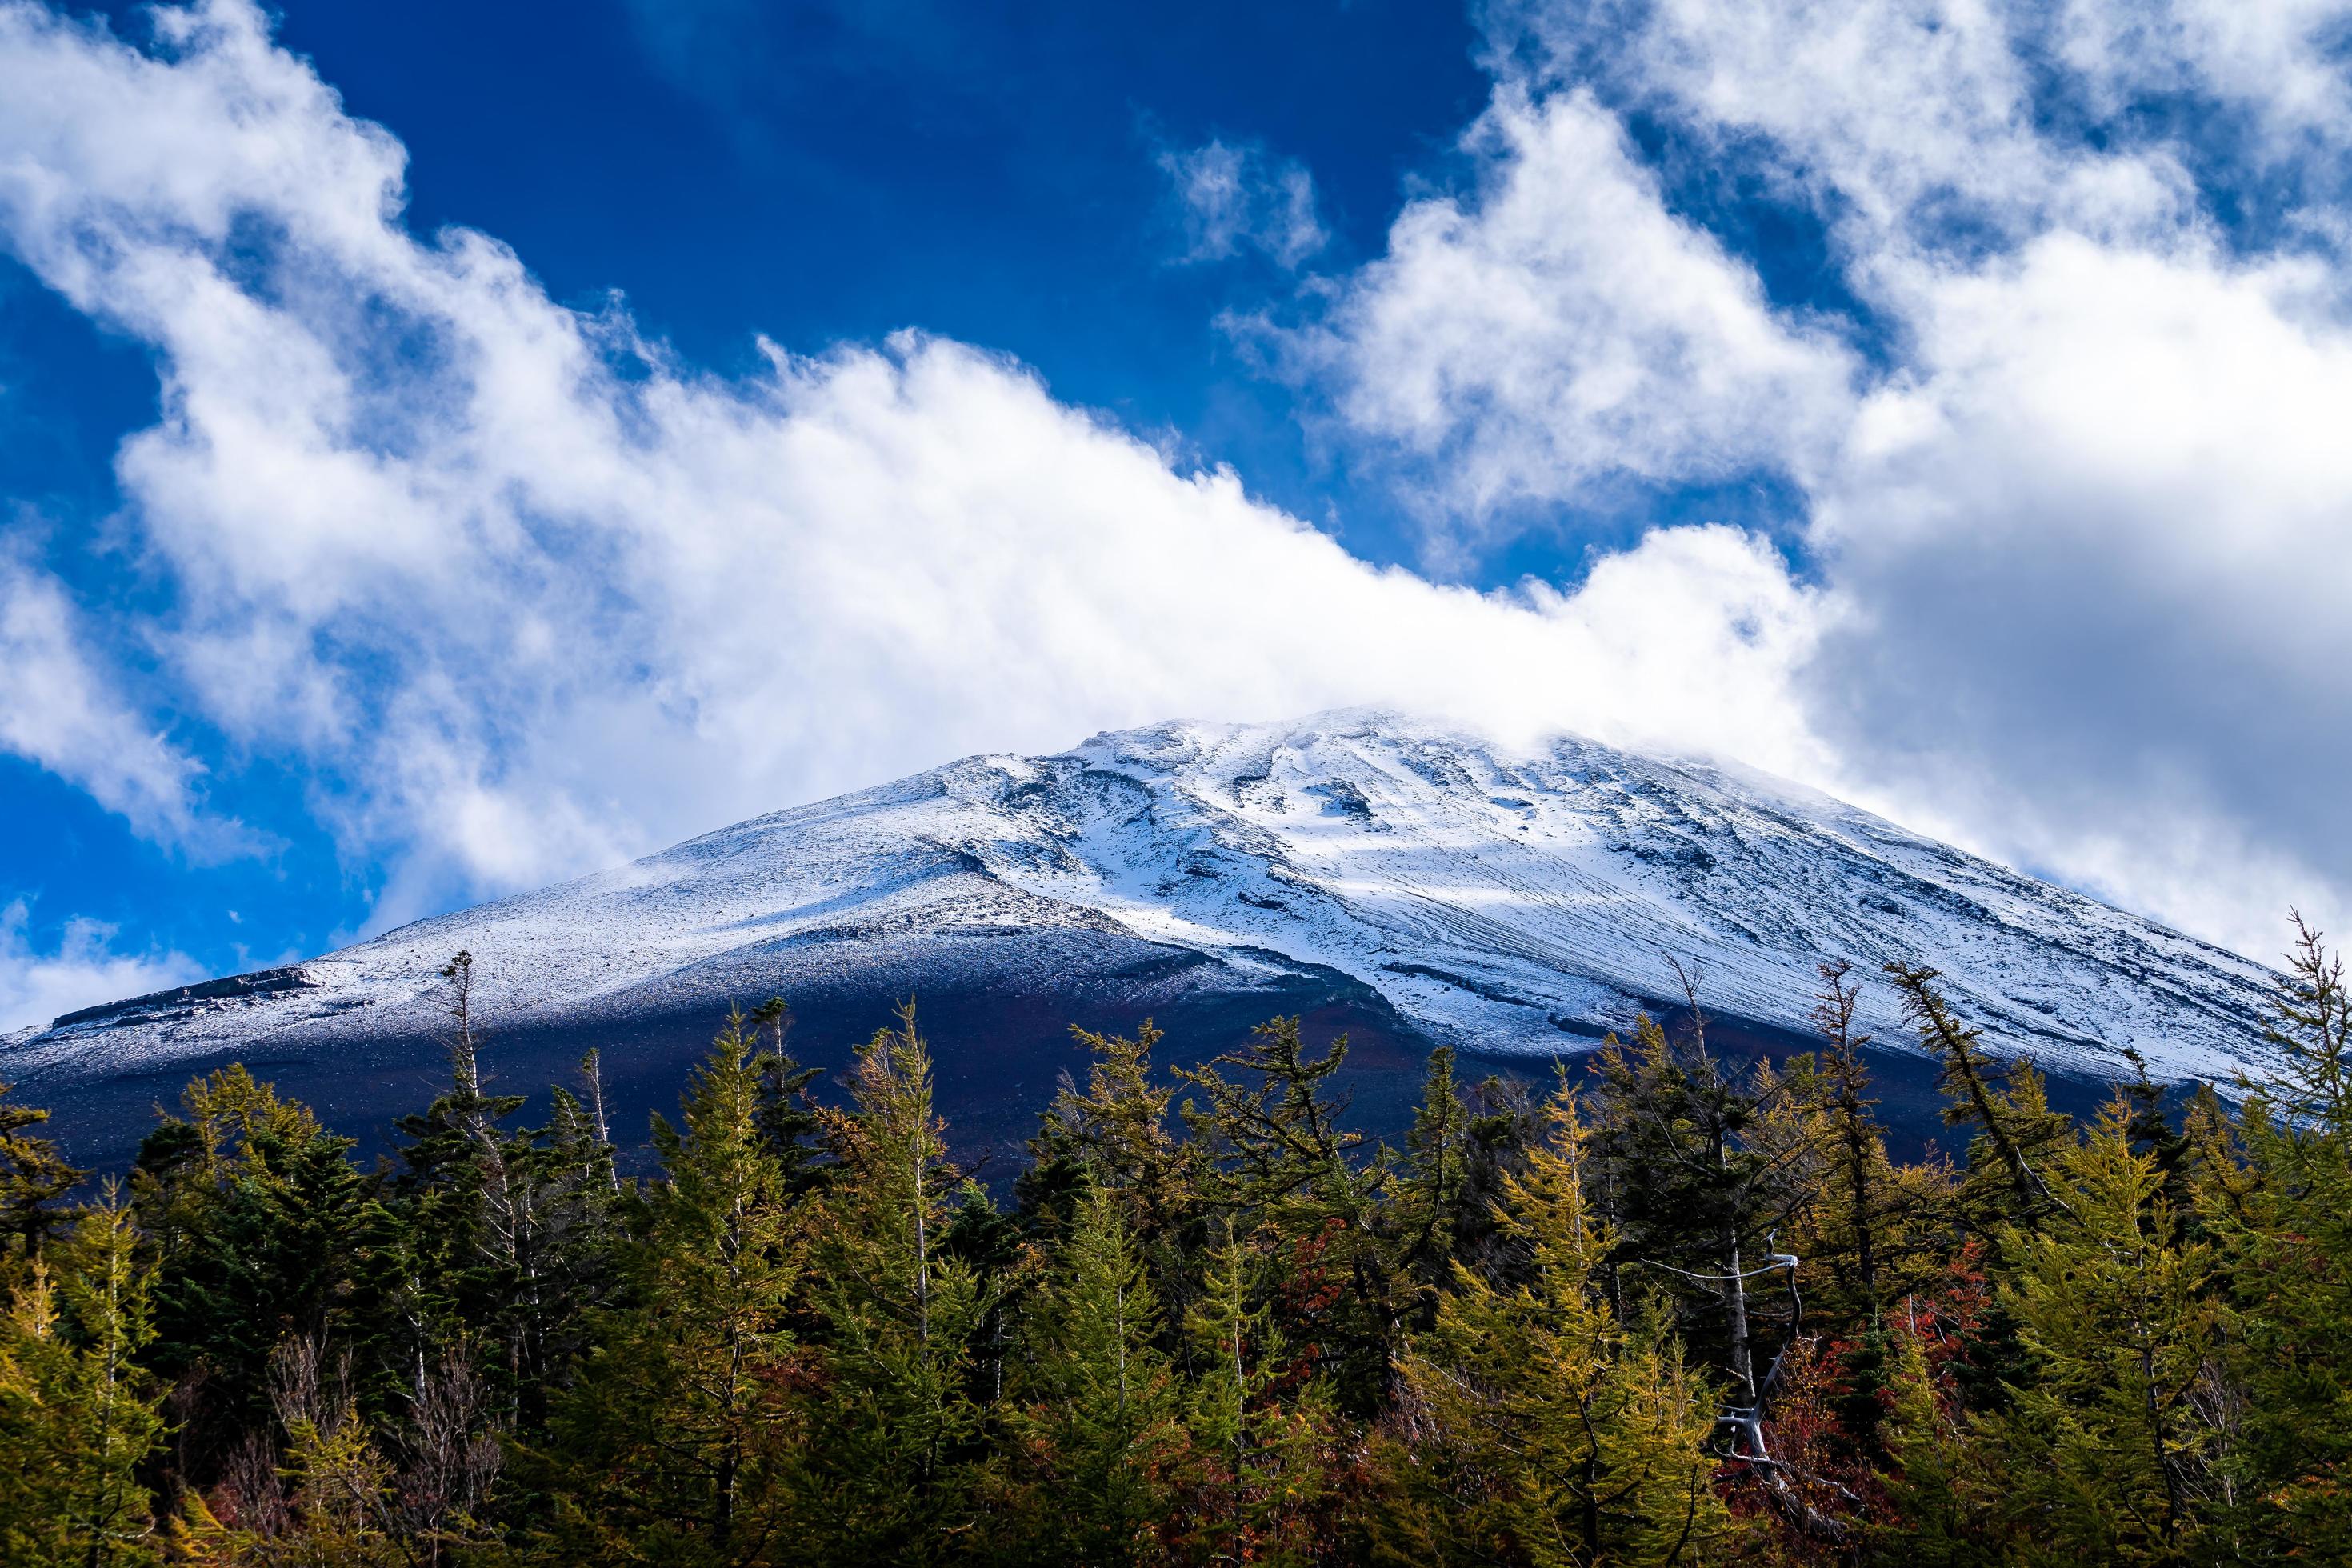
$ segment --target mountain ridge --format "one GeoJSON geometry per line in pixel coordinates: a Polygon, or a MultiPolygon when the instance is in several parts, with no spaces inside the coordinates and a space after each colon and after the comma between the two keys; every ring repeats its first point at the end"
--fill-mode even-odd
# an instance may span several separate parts
{"type": "MultiPolygon", "coordinates": [[[[413,923],[318,960],[74,1013],[0,1051],[0,1071],[37,1085],[166,1071],[240,1051],[295,1049],[307,1058],[431,1031],[437,968],[461,946],[476,954],[486,1015],[509,1027],[593,1031],[661,1010],[902,986],[1013,996],[1066,987],[1118,1011],[1321,990],[1392,1013],[1402,1032],[1495,1056],[1572,1053],[1673,996],[1672,960],[1699,971],[1710,1012],[1801,1035],[1820,960],[1928,963],[1993,1047],[2090,1078],[2127,1076],[2133,1048],[2160,1079],[2220,1080],[2268,1065],[2259,1021],[2271,975],[2238,955],[1900,828],[1829,796],[1734,764],[1647,757],[1569,736],[1521,747],[1382,710],[1342,710],[1279,724],[1167,723],[1099,734],[1045,757],[987,754],[713,830],[620,868],[413,923]]],[[[1870,986],[1862,1016],[1886,1047],[1908,1042],[1890,992],[1870,986]]]]}

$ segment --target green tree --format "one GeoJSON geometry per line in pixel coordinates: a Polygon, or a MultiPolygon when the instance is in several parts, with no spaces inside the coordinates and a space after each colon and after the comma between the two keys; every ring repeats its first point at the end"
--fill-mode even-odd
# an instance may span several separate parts
{"type": "Polygon", "coordinates": [[[80,1184],[86,1173],[67,1163],[51,1141],[28,1131],[47,1121],[48,1110],[10,1102],[11,1085],[0,1080],[0,1268],[10,1258],[37,1253],[44,1237],[67,1220],[58,1202],[80,1184]]]}
{"type": "MultiPolygon", "coordinates": [[[[1034,1174],[1024,1189],[1028,1202],[1042,1210],[1071,1209],[1087,1189],[1108,1194],[1118,1205],[1127,1232],[1144,1259],[1148,1276],[1160,1302],[1180,1318],[1190,1295],[1194,1265],[1203,1235],[1201,1150],[1177,1134],[1170,1115],[1176,1087],[1154,1081],[1152,1054],[1163,1034],[1147,1018],[1132,1038],[1073,1028],[1074,1039],[1091,1055],[1084,1089],[1065,1077],[1032,1143],[1034,1174]]],[[[1066,1225],[1073,1215],[1045,1215],[1049,1229],[1066,1225]]]]}
{"type": "Polygon", "coordinates": [[[761,1096],[754,1049],[740,1014],[730,1019],[683,1095],[679,1126],[656,1118],[653,1135],[663,1174],[646,1193],[643,1234],[620,1253],[631,1301],[595,1319],[598,1343],[551,1412],[547,1444],[525,1454],[522,1473],[551,1496],[552,1521],[541,1531],[538,1551],[551,1561],[608,1563],[748,1564],[770,1560],[791,1517],[799,1447],[793,1391],[804,1367],[789,1324],[806,1265],[807,1228],[761,1123],[761,1096]]]}
{"type": "Polygon", "coordinates": [[[1302,1368],[1277,1327],[1260,1278],[1267,1261],[1236,1233],[1228,1215],[1206,1257],[1202,1283],[1184,1324],[1199,1374],[1192,1391],[1190,1422],[1200,1468],[1195,1472],[1192,1531],[1202,1556],[1212,1562],[1284,1563],[1307,1561],[1317,1533],[1318,1511],[1328,1489],[1328,1452],[1339,1424],[1328,1382],[1302,1368]]]}
{"type": "Polygon", "coordinates": [[[1031,1352],[1012,1425],[1015,1436],[1034,1445],[1044,1490],[1025,1510],[1039,1527],[1030,1547],[1050,1560],[1110,1566],[1147,1561],[1168,1518],[1187,1448],[1180,1394],[1169,1359],[1157,1345],[1160,1310],[1115,1195],[1097,1188],[1083,1200],[1047,1289],[1032,1307],[1031,1352]]]}
{"type": "Polygon", "coordinates": [[[143,1141],[132,1175],[133,1210],[153,1253],[153,1340],[142,1360],[158,1374],[185,1390],[175,1445],[177,1474],[196,1486],[210,1485],[244,1436],[271,1430],[268,1359],[281,1342],[294,1336],[362,1347],[361,1398],[373,1411],[384,1412],[403,1384],[396,1228],[347,1155],[352,1142],[331,1134],[299,1102],[281,1100],[239,1064],[190,1083],[182,1099],[185,1118],[165,1120],[143,1141]]]}
{"type": "Polygon", "coordinates": [[[1415,1551],[1436,1562],[1560,1564],[1702,1563],[1720,1556],[1738,1536],[1738,1525],[1717,1491],[1707,1438],[1717,1424],[1712,1392],[1658,1322],[1622,1323],[1601,1282],[1614,1238],[1591,1207],[1586,1186],[1588,1135],[1565,1089],[1553,1105],[1551,1140],[1531,1154],[1528,1173],[1507,1182],[1507,1227],[1527,1254],[1523,1282],[1501,1289],[1464,1268],[1431,1333],[1415,1340],[1403,1365],[1412,1408],[1424,1431],[1412,1497],[1428,1513],[1415,1551]]]}
{"type": "Polygon", "coordinates": [[[2004,1221],[2026,1224],[2061,1205],[2040,1168],[2048,1152],[2064,1144],[2072,1132],[2068,1118],[2050,1109],[2040,1075],[2021,1058],[1999,1067],[1982,1047],[1982,1031],[1955,1016],[1935,983],[1940,976],[1932,969],[1888,963],[1884,969],[1895,985],[1923,1050],[1940,1064],[1938,1085],[1946,1099],[1945,1125],[1971,1131],[1967,1175],[1958,1194],[1960,1218],[1980,1234],[1993,1234],[2004,1221]]]}
{"type": "Polygon", "coordinates": [[[2200,1148],[2201,1218],[2222,1256],[2229,1289],[2227,1376],[2213,1396],[2241,1425],[2238,1440],[2225,1465],[2227,1514],[2237,1551],[2248,1561],[2352,1561],[2352,997],[2341,963],[2301,918],[2269,1033],[2278,1054],[2274,1072],[2262,1080],[2241,1080],[2247,1098],[2232,1140],[2192,1106],[2189,1131],[2200,1148]]]}
{"type": "Polygon", "coordinates": [[[970,1525],[983,1415],[975,1350],[1002,1287],[942,1245],[962,1193],[934,1109],[930,1056],[909,1004],[900,1010],[898,1027],[878,1031],[860,1051],[851,1079],[852,1111],[829,1117],[835,1164],[823,1191],[813,1305],[826,1393],[811,1410],[815,1427],[807,1489],[814,1535],[835,1561],[922,1563],[946,1556],[970,1525]]]}
{"type": "Polygon", "coordinates": [[[820,1069],[801,1066],[785,1048],[793,1016],[782,997],[772,997],[751,1013],[749,1021],[766,1035],[768,1045],[755,1058],[760,1083],[761,1131],[792,1193],[804,1192],[822,1180],[823,1123],[808,1089],[821,1075],[820,1069]]]}
{"type": "Polygon", "coordinates": [[[1770,1394],[1768,1329],[1785,1345],[1800,1325],[1780,1314],[1777,1296],[1789,1289],[1797,1261],[1775,1237],[1811,1202],[1818,1152],[1798,1100],[1811,1080],[1780,1077],[1764,1062],[1729,1069],[1711,1053],[1693,983],[1688,1030],[1678,1042],[1645,1016],[1630,1049],[1612,1035],[1594,1060],[1592,1160],[1605,1211],[1613,1226],[1612,1266],[1622,1284],[1618,1310],[1630,1317],[1639,1298],[1671,1302],[1679,1337],[1725,1371],[1727,1412],[1747,1433],[1751,1454],[1770,1394]]]}
{"type": "Polygon", "coordinates": [[[1212,1200],[1291,1240],[1305,1271],[1330,1278],[1334,1289],[1291,1291],[1285,1327],[1297,1343],[1322,1346],[1335,1389],[1349,1413],[1367,1415],[1394,1394],[1394,1350],[1402,1327],[1388,1241],[1382,1233],[1383,1203],[1394,1172],[1389,1162],[1360,1160],[1367,1140],[1343,1124],[1347,1102],[1328,1093],[1327,1084],[1347,1058],[1347,1039],[1341,1036],[1320,1058],[1309,1055],[1295,1016],[1260,1025],[1248,1046],[1177,1076],[1202,1092],[1205,1104],[1184,1106],[1183,1115],[1218,1165],[1212,1200]]]}
{"type": "Polygon", "coordinates": [[[13,1564],[121,1568],[159,1560],[152,1498],[142,1470],[164,1432],[158,1384],[136,1362],[152,1336],[146,1277],[135,1259],[131,1215],[110,1183],[100,1202],[78,1213],[73,1226],[26,1268],[0,1327],[0,1559],[13,1564]]]}
{"type": "Polygon", "coordinates": [[[1430,1053],[1423,1094],[1404,1140],[1404,1152],[1393,1192],[1396,1268],[1412,1290],[1413,1321],[1423,1327],[1433,1319],[1439,1295],[1451,1281],[1457,1239],[1472,1221],[1473,1118],[1455,1080],[1454,1051],[1441,1045],[1430,1053]]]}
{"type": "Polygon", "coordinates": [[[2001,1285],[2032,1369],[2005,1408],[1980,1418],[1982,1439],[2000,1458],[2000,1516],[2038,1548],[2072,1560],[2121,1563],[2191,1562],[2206,1522],[2200,1504],[2224,1438],[2196,1398],[2221,1342],[2212,1249],[2182,1237],[2182,1216],[2166,1195],[2159,1159],[2131,1148],[2131,1108],[2119,1098],[2078,1142],[2066,1145],[2048,1164],[2052,1215],[2003,1238],[2011,1274],[2001,1285]]]}
{"type": "Polygon", "coordinates": [[[410,1253],[408,1313],[412,1321],[409,1361],[420,1370],[447,1346],[465,1340],[487,1348],[509,1422],[537,1415],[522,1408],[543,1381],[544,1360],[540,1331],[549,1313],[551,1282],[543,1278],[543,1228],[532,1136],[506,1126],[526,1102],[524,1095],[490,1094],[486,1088],[474,998],[476,977],[473,955],[461,950],[440,972],[449,1024],[442,1037],[451,1072],[448,1085],[425,1110],[398,1119],[400,1171],[392,1183],[410,1253]]]}

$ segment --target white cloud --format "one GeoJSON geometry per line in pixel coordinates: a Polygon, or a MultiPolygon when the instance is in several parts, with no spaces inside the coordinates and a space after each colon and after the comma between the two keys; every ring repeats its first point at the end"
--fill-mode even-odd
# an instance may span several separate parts
{"type": "Polygon", "coordinates": [[[1840,595],[1869,612],[1830,639],[1813,681],[1852,771],[1964,820],[1973,837],[2269,953],[2290,900],[2342,912],[2352,854],[2330,828],[2352,742],[2352,450],[2340,437],[2341,410],[2352,405],[2352,332],[2309,313],[2310,268],[2130,253],[2063,234],[2035,242],[2011,265],[1941,282],[1917,315],[1915,365],[1871,398],[1837,475],[1822,489],[1814,535],[1840,595]]]}
{"type": "Polygon", "coordinates": [[[2352,395],[2343,154],[2352,144],[2342,5],[2007,5],[1979,0],[1807,0],[1782,5],[1530,2],[1490,9],[1496,98],[1465,142],[1479,173],[1473,195],[1410,203],[1383,258],[1338,283],[1331,305],[1288,339],[1342,423],[1414,458],[1441,545],[1496,527],[1495,498],[1576,500],[1621,479],[1704,484],[1747,467],[1782,474],[1807,500],[1806,552],[1822,583],[1816,654],[1791,679],[1802,718],[1829,762],[1814,781],[1999,856],[2056,873],[2256,953],[2271,953],[2290,900],[2336,921],[2352,912],[2352,840],[2327,825],[2352,751],[2352,448],[2336,429],[2352,395]],[[1675,208],[1622,128],[1638,111],[1686,158],[1814,216],[1877,358],[1843,357],[1819,321],[1769,305],[1747,265],[1675,208]]]}
{"type": "Polygon", "coordinates": [[[1832,337],[1769,310],[1754,270],[1664,208],[1655,180],[1637,163],[1615,118],[1580,91],[1537,101],[1507,86],[1463,141],[1486,174],[1474,199],[1438,195],[1409,203],[1391,226],[1388,256],[1361,268],[1318,322],[1271,335],[1292,374],[1322,378],[1347,424],[1409,457],[1438,536],[1477,532],[1499,510],[1577,499],[1602,480],[1723,479],[1760,468],[1802,467],[1840,428],[1852,405],[1850,355],[1832,337]]]}
{"type": "Polygon", "coordinates": [[[112,951],[117,927],[80,917],[67,921],[54,952],[36,952],[27,934],[31,910],[21,899],[0,907],[0,1034],[47,1024],[68,1012],[184,984],[202,976],[194,962],[177,952],[129,955],[112,951]]]}
{"type": "Polygon", "coordinates": [[[100,805],[124,816],[136,831],[202,858],[231,855],[254,847],[254,838],[238,825],[209,816],[201,810],[194,792],[202,769],[194,761],[145,724],[86,651],[78,616],[65,590],[54,576],[18,559],[0,539],[0,750],[28,760],[86,790],[100,805]]]}
{"type": "Polygon", "coordinates": [[[0,100],[0,238],[78,305],[153,344],[164,380],[164,420],[126,445],[119,467],[134,525],[181,607],[144,630],[193,708],[240,745],[299,760],[347,839],[394,862],[378,923],[470,892],[540,883],[729,820],[982,750],[1052,748],[1098,727],[1180,716],[1266,718],[1345,702],[1391,702],[1518,729],[1564,725],[1645,745],[1738,751],[1765,767],[1810,764],[1785,685],[1817,634],[1814,601],[1767,547],[1727,529],[1673,530],[1596,565],[1583,589],[1480,595],[1368,566],[1300,522],[1250,499],[1232,473],[1180,473],[1144,443],[1059,403],[1019,364],[915,333],[808,360],[772,349],[765,371],[739,382],[699,375],[635,339],[625,313],[587,318],[552,304],[509,251],[466,230],[418,240],[399,221],[401,153],[381,131],[353,121],[240,0],[216,0],[191,16],[167,12],[168,64],[21,5],[0,10],[0,75],[41,89],[0,100]]]}
{"type": "MultiPolygon", "coordinates": [[[[1,7],[0,130],[0,240],[79,307],[154,347],[165,415],[121,455],[129,522],[178,607],[135,629],[192,712],[239,744],[307,766],[338,830],[394,868],[378,920],[580,869],[719,822],[981,750],[1056,746],[1092,728],[1181,715],[1249,720],[1363,700],[1433,710],[1512,730],[1570,727],[1632,745],[1738,754],[2264,953],[2284,902],[2352,910],[2352,841],[2320,829],[2352,757],[2352,507],[2331,416],[2352,391],[2342,268],[2314,237],[2346,231],[2310,150],[2347,140],[2315,16],[2257,25],[2185,3],[2132,27],[1958,1],[1736,7],[1670,3],[1519,13],[1496,97],[1466,137],[1472,187],[1406,205],[1381,260],[1325,286],[1326,310],[1273,339],[1355,438],[1385,451],[1453,547],[1622,482],[1665,486],[1777,472],[1808,499],[1811,586],[1763,542],[1727,529],[1669,528],[1595,563],[1581,587],[1479,595],[1367,565],[1220,473],[1189,473],[997,356],[916,333],[719,380],[636,340],[628,315],[562,310],[494,239],[404,227],[398,143],[354,120],[240,0],[163,15],[168,59],[20,4],[1,7]],[[1818,217],[1874,342],[1773,306],[1749,264],[1669,197],[1622,126],[1629,105],[1818,217]],[[2236,116],[2274,210],[2251,253],[2215,218],[2208,169],[2162,127],[2116,121],[2100,145],[2052,132],[2160,89],[2236,116]]],[[[1241,154],[1205,164],[1194,246],[1283,247],[1279,181],[1241,154]]],[[[169,749],[134,769],[171,800],[169,749]]]]}
{"type": "Polygon", "coordinates": [[[1187,247],[1179,259],[1192,263],[1232,258],[1245,246],[1259,250],[1284,268],[1296,268],[1327,244],[1328,237],[1318,218],[1312,177],[1304,165],[1291,159],[1274,160],[1255,144],[1232,144],[1214,139],[1194,149],[1163,149],[1157,162],[1170,181],[1180,209],[1187,247]]]}

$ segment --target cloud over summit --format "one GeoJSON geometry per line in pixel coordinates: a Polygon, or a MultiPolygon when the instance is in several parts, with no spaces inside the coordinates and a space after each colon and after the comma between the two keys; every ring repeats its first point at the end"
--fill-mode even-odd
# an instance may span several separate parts
{"type": "MultiPolygon", "coordinates": [[[[16,0],[0,6],[0,243],[60,297],[154,354],[163,413],[119,448],[123,527],[161,592],[126,605],[70,605],[27,536],[10,547],[5,631],[82,690],[79,731],[18,692],[0,699],[0,741],[163,838],[204,832],[200,767],[255,756],[296,773],[352,862],[382,868],[375,922],[584,869],[719,823],[982,750],[1051,748],[1096,729],[1178,716],[1243,720],[1371,701],[1654,749],[1718,752],[1799,777],[2260,952],[2286,899],[2347,909],[2352,850],[2314,833],[2352,755],[2352,446],[2329,437],[2352,392],[2335,156],[2352,131],[2327,14],[2173,5],[2153,12],[1926,3],[1488,6],[1492,94],[1456,147],[1460,181],[1408,192],[1376,258],[1266,305],[1255,338],[1332,438],[1407,495],[1435,561],[1473,563],[1603,498],[1657,496],[1667,521],[1566,580],[1475,591],[1369,562],[1250,492],[1245,473],[1187,468],[999,353],[919,331],[810,353],[767,343],[744,374],[715,374],[647,337],[625,305],[567,306],[494,237],[409,224],[396,135],[353,116],[246,0],[159,10],[152,49],[16,0]],[[1792,296],[1697,168],[1806,223],[1834,287],[1792,296]],[[1781,486],[1799,514],[1773,539],[1673,511],[1682,489],[1781,486]]],[[[1306,168],[1222,142],[1168,158],[1202,258],[1248,244],[1298,266],[1322,237],[1306,168]]]]}
{"type": "Polygon", "coordinates": [[[1602,564],[1580,590],[1477,594],[1369,566],[1305,524],[1252,500],[1231,472],[1180,472],[1134,437],[1054,400],[1033,374],[990,353],[916,333],[808,358],[772,347],[756,374],[718,379],[638,339],[624,310],[587,316],[551,302],[515,255],[479,233],[411,234],[401,220],[400,150],[381,129],[356,121],[239,0],[170,16],[161,58],[21,4],[0,11],[0,65],[49,90],[0,114],[0,234],[54,289],[156,349],[166,417],[124,445],[119,468],[143,542],[184,593],[146,628],[188,708],[237,745],[298,760],[345,842],[393,868],[378,919],[582,870],[716,823],[980,750],[1053,747],[1094,729],[1185,713],[1248,718],[1368,700],[1432,708],[1526,729],[1558,723],[1655,743],[1722,743],[1790,766],[1782,684],[1812,633],[1806,597],[1768,550],[1727,530],[1674,530],[1602,564]],[[1670,612],[1685,628],[1669,640],[1647,626],[1670,612]]]}

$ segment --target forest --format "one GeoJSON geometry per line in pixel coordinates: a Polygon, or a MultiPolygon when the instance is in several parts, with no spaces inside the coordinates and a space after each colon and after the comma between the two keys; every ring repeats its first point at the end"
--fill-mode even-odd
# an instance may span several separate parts
{"type": "Polygon", "coordinates": [[[794,1060],[785,1003],[731,1016],[648,1147],[615,1145],[594,1053],[540,1102],[490,1090],[497,1042],[476,1016],[470,956],[445,969],[449,1080],[375,1159],[238,1066],[194,1080],[120,1180],[91,1181],[43,1137],[41,1110],[0,1099],[0,1561],[9,1564],[1146,1564],[2254,1563],[2352,1562],[2352,1003],[2340,962],[2305,929],[2266,1023],[2283,1067],[2265,1079],[2170,1094],[2141,1074],[2087,1121],[2054,1111],[2032,1065],[1995,1055],[1925,968],[1821,969],[1815,1050],[1772,1063],[1709,1048],[1703,1006],[1608,1043],[1578,1078],[1465,1082],[1439,1047],[1409,1131],[1392,1145],[1358,1132],[1329,1082],[1346,1043],[1316,1049],[1283,1017],[1196,1068],[1154,1063],[1159,1032],[1080,1036],[1017,1177],[986,1188],[952,1164],[912,1003],[830,1084],[794,1060]],[[1889,986],[1941,1075],[1945,1152],[1891,1158],[1855,1021],[1863,984],[1889,986]]]}

